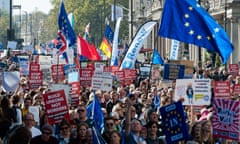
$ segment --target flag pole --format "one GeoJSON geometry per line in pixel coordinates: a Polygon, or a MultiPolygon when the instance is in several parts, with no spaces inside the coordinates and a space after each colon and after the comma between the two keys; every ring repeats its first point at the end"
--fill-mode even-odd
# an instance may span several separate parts
{"type": "MultiPolygon", "coordinates": [[[[149,78],[151,81],[152,77],[152,68],[154,55],[155,46],[157,42],[158,38],[158,35],[156,35],[154,39],[154,47],[152,53],[152,57],[150,65],[150,69],[149,78]]],[[[157,25],[158,28],[159,26],[158,27],[159,23],[155,24],[157,25]]]]}

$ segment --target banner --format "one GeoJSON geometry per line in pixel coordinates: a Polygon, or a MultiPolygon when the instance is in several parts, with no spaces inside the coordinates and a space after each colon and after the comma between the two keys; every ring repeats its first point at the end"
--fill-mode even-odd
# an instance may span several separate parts
{"type": "Polygon", "coordinates": [[[111,20],[114,21],[118,19],[119,17],[123,17],[123,8],[119,6],[113,5],[111,7],[111,13],[112,11],[111,16],[111,20]]]}
{"type": "Polygon", "coordinates": [[[178,59],[179,49],[180,42],[176,40],[172,40],[171,50],[170,54],[170,58],[168,59],[173,60],[177,60],[178,59]]]}
{"type": "Polygon", "coordinates": [[[213,108],[214,114],[212,118],[213,126],[213,134],[215,137],[219,137],[229,139],[240,141],[240,119],[239,121],[240,115],[240,101],[235,100],[221,99],[215,99],[213,104],[213,108]]]}
{"type": "Polygon", "coordinates": [[[180,99],[184,99],[183,105],[210,105],[211,99],[211,80],[209,79],[178,79],[176,80],[175,93],[174,100],[177,101],[180,99]]]}
{"type": "Polygon", "coordinates": [[[115,28],[114,36],[113,41],[112,49],[111,62],[110,66],[118,66],[118,52],[119,54],[118,45],[118,39],[119,33],[120,23],[122,19],[122,17],[119,17],[117,20],[115,28]]]}
{"type": "Polygon", "coordinates": [[[130,69],[134,68],[134,63],[135,65],[136,58],[139,53],[140,50],[143,45],[144,40],[145,40],[152,30],[156,24],[158,22],[153,21],[149,21],[142,25],[136,34],[131,44],[130,45],[126,55],[125,56],[120,67],[120,69],[130,69]]]}

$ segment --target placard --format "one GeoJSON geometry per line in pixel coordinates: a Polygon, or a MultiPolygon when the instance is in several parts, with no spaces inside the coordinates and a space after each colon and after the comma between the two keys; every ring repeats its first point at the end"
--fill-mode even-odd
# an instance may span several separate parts
{"type": "Polygon", "coordinates": [[[188,131],[186,121],[186,117],[185,119],[183,107],[181,101],[179,101],[177,102],[160,108],[160,110],[162,118],[162,125],[166,136],[166,140],[168,144],[176,143],[177,142],[185,139],[188,138],[188,131]]]}
{"type": "Polygon", "coordinates": [[[174,100],[177,101],[180,99],[184,99],[183,105],[210,105],[211,95],[211,80],[209,79],[177,79],[176,82],[175,91],[174,100]]]}
{"type": "Polygon", "coordinates": [[[240,141],[240,119],[239,121],[240,115],[240,102],[239,100],[221,99],[215,99],[213,104],[213,108],[214,114],[212,118],[213,126],[213,134],[215,137],[219,137],[229,139],[240,141]]]}
{"type": "Polygon", "coordinates": [[[44,94],[43,94],[45,105],[46,112],[48,119],[49,123],[52,124],[57,124],[61,122],[63,118],[64,119],[69,120],[70,117],[68,111],[68,107],[64,90],[58,90],[60,91],[55,91],[44,94]]]}

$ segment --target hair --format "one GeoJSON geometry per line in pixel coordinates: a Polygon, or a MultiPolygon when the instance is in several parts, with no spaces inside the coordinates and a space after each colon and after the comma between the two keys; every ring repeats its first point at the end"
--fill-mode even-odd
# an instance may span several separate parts
{"type": "Polygon", "coordinates": [[[24,144],[29,144],[32,137],[32,135],[28,128],[23,126],[22,126],[18,128],[17,128],[13,134],[10,138],[8,144],[21,144],[19,143],[24,144]]]}
{"type": "Polygon", "coordinates": [[[87,130],[89,128],[88,124],[84,122],[82,122],[78,125],[77,130],[78,132],[81,126],[85,126],[87,130]]]}
{"type": "Polygon", "coordinates": [[[155,121],[149,121],[146,126],[148,130],[150,128],[154,125],[155,123],[157,127],[158,125],[159,124],[155,121]]]}
{"type": "MultiPolygon", "coordinates": [[[[204,130],[204,125],[208,124],[206,123],[211,123],[211,121],[209,120],[204,120],[200,122],[201,126],[201,134],[200,139],[202,143],[203,141],[203,134],[205,133],[204,130]]],[[[213,144],[213,140],[212,131],[211,131],[208,133],[209,135],[207,142],[211,144],[213,144]]]]}
{"type": "Polygon", "coordinates": [[[59,125],[61,127],[65,125],[67,125],[69,128],[71,126],[70,122],[65,119],[62,119],[62,120],[59,125]]]}
{"type": "Polygon", "coordinates": [[[191,125],[190,132],[191,137],[194,137],[196,135],[195,131],[195,127],[201,123],[197,121],[195,122],[191,125]]]}
{"type": "Polygon", "coordinates": [[[106,121],[110,120],[114,121],[113,117],[108,116],[108,118],[107,116],[104,120],[104,123],[106,123],[106,121]]]}
{"type": "Polygon", "coordinates": [[[111,140],[111,136],[115,133],[119,136],[120,140],[120,144],[121,142],[121,133],[117,130],[112,130],[114,131],[110,132],[110,136],[109,134],[111,140]]]}
{"type": "Polygon", "coordinates": [[[12,103],[15,104],[19,103],[20,99],[21,98],[17,95],[13,95],[12,99],[12,103]]]}

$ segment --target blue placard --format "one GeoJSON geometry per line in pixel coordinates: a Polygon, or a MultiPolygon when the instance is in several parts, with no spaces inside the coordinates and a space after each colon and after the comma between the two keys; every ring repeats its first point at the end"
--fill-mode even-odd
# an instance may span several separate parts
{"type": "Polygon", "coordinates": [[[180,101],[170,105],[160,108],[160,110],[162,118],[162,124],[164,131],[164,132],[166,135],[166,140],[168,144],[171,144],[188,138],[188,128],[186,123],[186,119],[184,115],[184,111],[183,109],[182,102],[180,101]]]}
{"type": "Polygon", "coordinates": [[[74,72],[69,72],[68,75],[68,83],[78,82],[79,80],[79,72],[77,71],[72,71],[74,72]]]}
{"type": "Polygon", "coordinates": [[[68,73],[76,70],[76,68],[75,64],[68,64],[64,65],[64,75],[67,75],[68,73]]]}
{"type": "Polygon", "coordinates": [[[164,64],[164,73],[163,78],[169,80],[173,80],[180,79],[184,78],[185,67],[184,65],[170,64],[164,64]]]}

